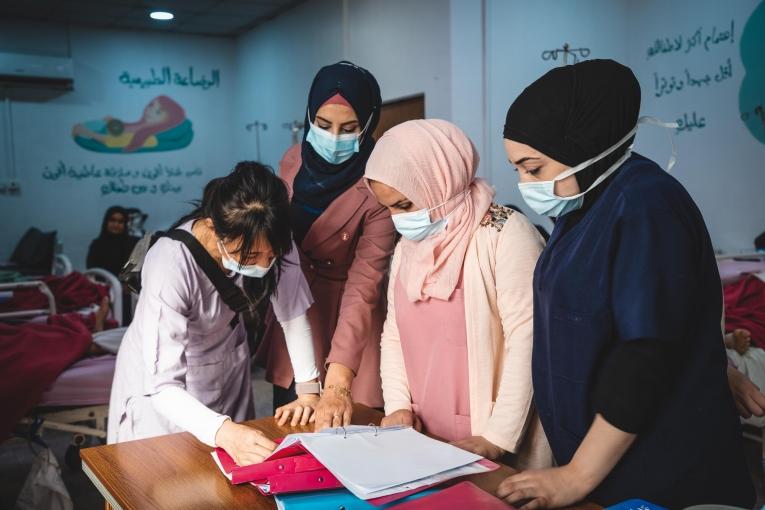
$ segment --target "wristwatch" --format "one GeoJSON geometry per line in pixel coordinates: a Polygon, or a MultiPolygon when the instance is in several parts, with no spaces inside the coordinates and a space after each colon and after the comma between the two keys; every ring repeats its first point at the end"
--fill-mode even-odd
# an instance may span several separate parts
{"type": "Polygon", "coordinates": [[[320,395],[322,391],[322,385],[320,381],[316,381],[314,382],[304,382],[295,384],[295,390],[297,395],[310,394],[315,394],[320,395]]]}

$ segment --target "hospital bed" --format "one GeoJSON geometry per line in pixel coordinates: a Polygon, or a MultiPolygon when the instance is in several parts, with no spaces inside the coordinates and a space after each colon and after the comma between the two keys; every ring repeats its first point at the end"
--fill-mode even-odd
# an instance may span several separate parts
{"type": "MultiPolygon", "coordinates": [[[[717,255],[716,259],[722,284],[726,285],[737,281],[748,275],[762,273],[765,269],[765,252],[751,252],[747,253],[717,255]]],[[[765,393],[765,350],[751,346],[745,354],[741,355],[732,349],[726,349],[728,357],[737,367],[744,374],[765,393]]],[[[762,443],[762,450],[763,465],[765,469],[765,417],[753,416],[747,419],[741,419],[744,426],[744,437],[762,443]]]]}
{"type": "MultiPolygon", "coordinates": [[[[42,396],[39,403],[20,423],[28,428],[30,436],[41,439],[45,429],[74,433],[73,444],[77,447],[83,445],[87,436],[105,442],[109,399],[115,366],[116,354],[107,354],[102,356],[88,357],[77,361],[63,372],[42,396]]],[[[47,298],[48,306],[44,309],[14,311],[0,314],[0,320],[43,322],[49,316],[57,314],[56,304],[53,294],[42,280],[0,284],[0,292],[11,292],[16,289],[35,287],[47,298]]],[[[111,304],[111,316],[121,327],[122,313],[122,295],[121,284],[115,276],[103,269],[93,268],[82,273],[96,283],[104,284],[108,287],[111,304]]],[[[98,338],[111,341],[111,345],[119,344],[125,328],[118,328],[94,334],[94,342],[99,343],[98,338]]],[[[87,316],[99,307],[98,302],[77,312],[87,316]]]]}

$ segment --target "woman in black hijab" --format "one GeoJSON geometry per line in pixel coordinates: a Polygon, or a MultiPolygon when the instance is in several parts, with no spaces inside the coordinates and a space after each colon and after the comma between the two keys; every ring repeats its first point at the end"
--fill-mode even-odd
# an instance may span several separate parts
{"type": "Polygon", "coordinates": [[[127,225],[128,216],[126,210],[119,206],[111,206],[106,212],[103,219],[99,237],[92,241],[89,248],[86,261],[86,267],[91,268],[95,267],[104,269],[117,276],[139,239],[128,234],[127,225]]]}
{"type": "Polygon", "coordinates": [[[552,70],[525,89],[508,110],[504,133],[506,153],[519,172],[521,193],[532,210],[558,218],[549,241],[538,262],[534,279],[534,329],[533,376],[536,406],[559,468],[521,473],[505,480],[497,493],[509,502],[530,499],[525,508],[555,508],[587,498],[605,506],[636,496],[672,509],[706,502],[751,507],[755,496],[743,457],[740,426],[726,378],[726,358],[720,331],[721,295],[719,278],[710,239],[701,214],[683,186],[655,163],[630,151],[638,122],[641,89],[631,69],[610,60],[593,60],[552,70]]]}
{"type": "Polygon", "coordinates": [[[292,208],[296,239],[301,243],[311,225],[332,202],[361,178],[375,143],[372,135],[379,121],[381,104],[380,90],[376,80],[367,70],[348,62],[344,61],[322,68],[316,75],[310,89],[304,125],[304,135],[301,147],[301,166],[294,180],[292,208]],[[338,120],[346,120],[333,130],[333,111],[341,110],[344,106],[350,115],[346,119],[339,116],[338,120]]]}
{"type": "MultiPolygon", "coordinates": [[[[301,265],[315,300],[308,314],[314,341],[317,365],[327,370],[322,375],[325,390],[316,410],[316,428],[349,425],[354,401],[376,408],[383,405],[379,368],[381,331],[386,312],[383,283],[395,242],[395,231],[387,208],[381,206],[362,181],[367,161],[374,146],[373,133],[380,119],[381,99],[379,86],[370,72],[345,60],[319,69],[309,91],[303,142],[289,149],[280,163],[280,175],[292,190],[291,211],[295,240],[301,254],[301,265]]],[[[295,381],[282,329],[276,321],[271,320],[267,325],[257,360],[266,367],[267,380],[274,384],[274,407],[294,400],[295,395],[319,391],[295,381]]],[[[292,417],[293,424],[302,419],[297,410],[292,417]]],[[[290,416],[279,416],[284,421],[290,416]]]]}

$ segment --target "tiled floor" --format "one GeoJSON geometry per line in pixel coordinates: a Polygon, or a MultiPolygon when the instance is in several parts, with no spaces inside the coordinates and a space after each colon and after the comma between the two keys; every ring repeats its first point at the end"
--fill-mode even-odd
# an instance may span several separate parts
{"type": "MultiPolygon", "coordinates": [[[[0,509],[12,509],[33,461],[34,455],[29,446],[22,442],[0,444],[0,509]]],[[[72,470],[64,464],[64,457],[71,440],[71,434],[48,431],[45,438],[61,465],[63,479],[73,501],[75,510],[103,510],[103,500],[98,492],[82,472],[72,470]]],[[[758,494],[758,510],[765,502],[765,481],[762,469],[760,444],[746,439],[746,449],[747,459],[758,494]]],[[[267,416],[272,414],[272,399],[271,386],[263,380],[262,373],[258,372],[254,376],[253,385],[256,398],[256,412],[258,416],[267,416]]]]}

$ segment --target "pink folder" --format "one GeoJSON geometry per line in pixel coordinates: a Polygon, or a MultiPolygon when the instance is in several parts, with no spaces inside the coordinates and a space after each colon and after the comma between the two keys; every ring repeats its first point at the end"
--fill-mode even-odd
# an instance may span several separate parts
{"type": "Polygon", "coordinates": [[[440,508],[448,508],[494,510],[515,510],[515,508],[505,503],[498,498],[484,491],[467,480],[450,487],[420,498],[402,503],[395,506],[395,510],[422,510],[440,508]]]}
{"type": "Polygon", "coordinates": [[[219,447],[211,454],[217,459],[218,464],[233,484],[252,483],[264,494],[270,495],[332,489],[343,487],[341,483],[314,457],[303,449],[287,447],[269,460],[261,463],[245,466],[238,466],[228,453],[219,447]]]}

